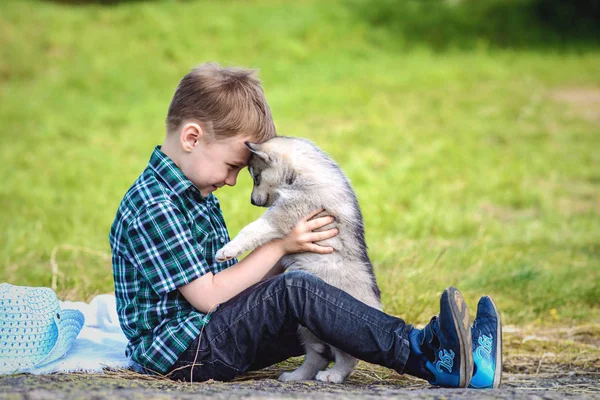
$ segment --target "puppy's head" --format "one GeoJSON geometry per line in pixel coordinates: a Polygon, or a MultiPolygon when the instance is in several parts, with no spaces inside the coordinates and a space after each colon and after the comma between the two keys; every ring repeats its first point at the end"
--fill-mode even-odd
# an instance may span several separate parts
{"type": "Polygon", "coordinates": [[[297,175],[297,173],[292,162],[293,147],[290,142],[281,137],[277,137],[260,144],[244,142],[252,154],[248,165],[248,169],[254,181],[254,185],[251,197],[251,203],[256,206],[269,207],[276,201],[279,196],[279,190],[287,186],[293,185],[297,175]]]}

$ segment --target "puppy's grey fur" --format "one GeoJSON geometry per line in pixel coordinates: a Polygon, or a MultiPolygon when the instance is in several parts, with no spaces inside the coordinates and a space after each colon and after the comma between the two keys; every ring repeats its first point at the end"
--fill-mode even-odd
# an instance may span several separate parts
{"type": "MultiPolygon", "coordinates": [[[[281,260],[285,268],[303,270],[310,272],[332,285],[341,289],[370,306],[381,310],[380,293],[366,247],[362,215],[354,192],[347,178],[335,162],[309,140],[279,136],[261,144],[246,143],[252,153],[249,163],[249,170],[254,180],[254,188],[251,196],[252,204],[269,208],[260,218],[243,228],[237,236],[216,254],[217,261],[224,261],[241,255],[274,239],[281,238],[288,234],[298,222],[315,210],[324,209],[326,214],[335,217],[335,222],[321,229],[338,228],[340,234],[317,244],[333,247],[335,251],[331,254],[304,253],[287,255],[281,260]]],[[[301,327],[299,331],[307,351],[304,363],[295,371],[283,373],[278,379],[284,381],[316,379],[322,381],[342,383],[357,365],[357,359],[321,341],[305,328],[301,327]],[[336,362],[331,368],[324,370],[329,361],[323,357],[330,349],[336,362]]]]}

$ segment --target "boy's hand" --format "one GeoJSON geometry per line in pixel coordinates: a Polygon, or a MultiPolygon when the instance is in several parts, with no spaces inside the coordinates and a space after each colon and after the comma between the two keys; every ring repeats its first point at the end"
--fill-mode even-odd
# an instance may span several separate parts
{"type": "Polygon", "coordinates": [[[335,237],[339,233],[337,228],[330,229],[325,231],[315,232],[314,231],[327,225],[335,221],[333,217],[329,216],[325,216],[314,219],[311,219],[325,210],[319,210],[312,213],[307,217],[296,224],[292,231],[283,239],[283,251],[287,254],[306,252],[312,252],[320,254],[331,254],[334,250],[332,247],[324,246],[314,243],[335,237]]]}

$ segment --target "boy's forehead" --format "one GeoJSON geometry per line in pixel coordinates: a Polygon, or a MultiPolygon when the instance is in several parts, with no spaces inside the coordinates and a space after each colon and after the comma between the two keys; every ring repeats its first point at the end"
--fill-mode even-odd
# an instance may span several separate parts
{"type": "Polygon", "coordinates": [[[232,142],[230,147],[231,151],[228,152],[231,163],[240,166],[244,166],[248,165],[248,163],[251,153],[245,144],[246,138],[242,138],[232,142]]]}

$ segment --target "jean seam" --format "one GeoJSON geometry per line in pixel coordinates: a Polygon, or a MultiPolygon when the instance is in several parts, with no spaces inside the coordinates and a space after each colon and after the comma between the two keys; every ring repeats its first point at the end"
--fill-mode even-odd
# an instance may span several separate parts
{"type": "MultiPolygon", "coordinates": [[[[338,305],[319,294],[303,286],[297,285],[290,283],[289,285],[297,288],[301,288],[306,290],[317,297],[330,304],[333,305],[339,309],[344,311],[362,320],[366,323],[370,325],[375,327],[386,334],[390,334],[395,336],[399,336],[395,332],[391,332],[383,328],[372,322],[365,319],[361,316],[350,311],[338,305]]],[[[357,302],[361,300],[355,299],[357,302]]],[[[401,335],[400,338],[404,339],[401,335]]]]}
{"type": "Polygon", "coordinates": [[[210,366],[213,366],[218,363],[222,364],[229,368],[230,368],[238,373],[240,372],[240,369],[237,368],[232,366],[228,363],[227,363],[220,359],[215,358],[210,361],[206,361],[210,364],[213,364],[210,366]]]}
{"type": "Polygon", "coordinates": [[[397,372],[401,373],[405,369],[410,353],[410,343],[406,338],[402,338],[402,340],[406,350],[402,351],[400,355],[400,359],[398,360],[402,365],[399,371],[397,372]]]}

